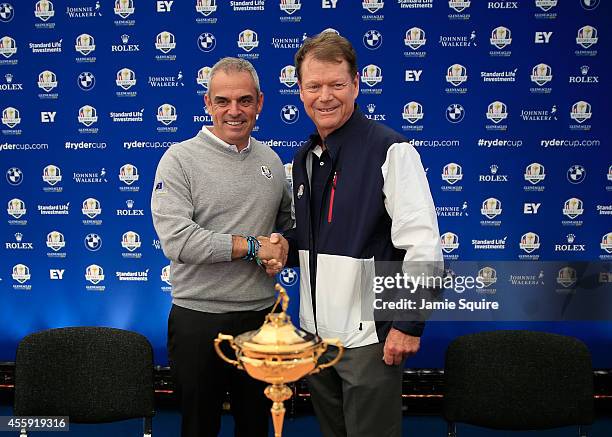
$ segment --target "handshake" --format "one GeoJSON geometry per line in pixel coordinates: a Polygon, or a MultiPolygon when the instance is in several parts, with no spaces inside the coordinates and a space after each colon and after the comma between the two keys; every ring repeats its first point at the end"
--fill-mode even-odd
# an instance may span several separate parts
{"type": "MultiPolygon", "coordinates": [[[[280,233],[272,233],[269,237],[263,236],[257,236],[260,245],[257,255],[268,276],[273,276],[282,270],[287,260],[289,245],[286,239],[280,233]]],[[[233,248],[232,259],[243,258],[248,252],[247,240],[243,237],[233,236],[233,248]]]]}

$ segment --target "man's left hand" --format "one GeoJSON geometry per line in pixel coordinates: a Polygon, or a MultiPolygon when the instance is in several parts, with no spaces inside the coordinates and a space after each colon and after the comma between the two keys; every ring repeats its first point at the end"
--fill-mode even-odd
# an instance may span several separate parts
{"type": "Polygon", "coordinates": [[[416,354],[420,346],[420,337],[411,336],[400,331],[392,327],[386,339],[383,351],[383,359],[387,365],[400,365],[404,359],[413,355],[416,354]]]}

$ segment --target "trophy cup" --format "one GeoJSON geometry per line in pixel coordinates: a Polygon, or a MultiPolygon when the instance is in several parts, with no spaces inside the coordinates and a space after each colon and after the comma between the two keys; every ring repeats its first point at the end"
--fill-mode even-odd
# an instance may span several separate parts
{"type": "Polygon", "coordinates": [[[334,365],[341,359],[344,349],[339,339],[324,339],[296,328],[292,323],[287,313],[289,298],[284,288],[277,284],[278,297],[272,311],[267,315],[263,324],[258,330],[246,332],[236,337],[220,333],[214,341],[214,347],[220,358],[246,372],[253,378],[269,383],[264,393],[273,403],[271,410],[275,437],[281,437],[285,410],[283,402],[292,397],[292,391],[286,384],[334,365]],[[328,363],[318,365],[317,361],[329,345],[337,346],[338,350],[336,357],[328,363]],[[228,341],[235,352],[236,360],[229,359],[222,351],[220,346],[223,341],[228,341]],[[280,303],[282,312],[275,312],[280,303]]]}

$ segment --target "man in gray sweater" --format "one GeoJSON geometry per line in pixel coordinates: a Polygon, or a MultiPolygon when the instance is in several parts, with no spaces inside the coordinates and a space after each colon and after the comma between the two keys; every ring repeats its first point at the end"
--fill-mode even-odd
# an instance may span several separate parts
{"type": "Polygon", "coordinates": [[[172,304],[168,322],[168,351],[182,412],[182,437],[217,436],[220,428],[220,415],[226,392],[230,392],[231,406],[235,421],[235,436],[263,437],[268,435],[268,413],[270,404],[263,394],[264,385],[221,361],[214,352],[213,341],[219,332],[236,335],[259,327],[274,301],[274,273],[278,272],[286,259],[288,246],[286,240],[274,231],[292,228],[291,199],[282,162],[270,148],[250,136],[263,103],[257,73],[248,61],[225,57],[212,67],[208,92],[205,97],[206,106],[213,119],[213,127],[203,127],[195,137],[170,147],[158,163],[151,202],[153,221],[165,255],[171,260],[172,304]],[[268,259],[281,260],[270,264],[268,259]]]}

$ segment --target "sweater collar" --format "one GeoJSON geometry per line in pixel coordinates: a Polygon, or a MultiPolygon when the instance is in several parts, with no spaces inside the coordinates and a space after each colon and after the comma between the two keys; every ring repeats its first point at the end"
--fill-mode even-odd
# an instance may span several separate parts
{"type": "Polygon", "coordinates": [[[252,137],[250,136],[246,147],[239,151],[237,145],[227,143],[215,135],[211,132],[212,126],[202,126],[201,132],[206,138],[208,140],[214,144],[217,145],[225,150],[238,154],[248,154],[251,149],[251,141],[252,137]]]}

